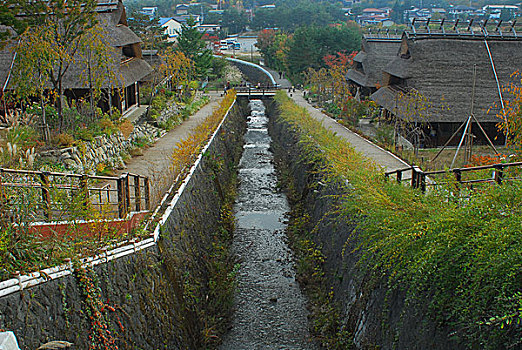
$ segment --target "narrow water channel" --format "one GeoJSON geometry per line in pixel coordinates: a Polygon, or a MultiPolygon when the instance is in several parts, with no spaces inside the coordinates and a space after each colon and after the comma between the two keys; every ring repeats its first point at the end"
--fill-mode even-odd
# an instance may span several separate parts
{"type": "Polygon", "coordinates": [[[239,257],[241,265],[238,274],[238,290],[235,297],[235,314],[231,329],[224,339],[220,350],[287,349],[317,349],[310,341],[305,300],[297,283],[292,254],[286,243],[284,232],[285,227],[284,216],[289,209],[286,197],[276,189],[277,180],[273,164],[273,155],[269,148],[271,140],[267,128],[268,119],[265,115],[265,108],[261,100],[250,101],[251,116],[249,116],[243,155],[239,165],[239,193],[235,204],[236,226],[233,245],[234,253],[239,257]]]}

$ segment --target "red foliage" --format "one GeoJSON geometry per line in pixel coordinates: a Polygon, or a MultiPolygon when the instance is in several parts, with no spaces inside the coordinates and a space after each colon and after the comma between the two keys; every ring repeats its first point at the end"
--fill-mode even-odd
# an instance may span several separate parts
{"type": "Polygon", "coordinates": [[[342,67],[347,67],[352,65],[353,63],[353,59],[357,53],[358,52],[354,51],[350,53],[349,54],[344,51],[343,51],[333,54],[327,55],[322,58],[325,63],[329,68],[342,67]]]}
{"type": "Polygon", "coordinates": [[[503,160],[506,159],[506,155],[498,154],[494,156],[485,155],[487,156],[473,155],[471,157],[470,163],[465,166],[466,167],[470,167],[486,165],[490,165],[499,163],[503,160]]]}

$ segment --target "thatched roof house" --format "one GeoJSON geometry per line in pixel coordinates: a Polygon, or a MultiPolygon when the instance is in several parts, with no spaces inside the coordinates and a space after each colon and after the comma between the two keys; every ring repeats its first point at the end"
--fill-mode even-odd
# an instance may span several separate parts
{"type": "MultiPolygon", "coordinates": [[[[487,41],[492,60],[490,58],[483,34],[450,35],[428,34],[413,34],[405,32],[396,56],[384,67],[384,77],[381,88],[370,97],[389,112],[402,118],[415,118],[415,109],[422,110],[417,117],[430,124],[426,132],[431,137],[426,143],[436,145],[444,143],[453,132],[470,115],[472,100],[474,80],[476,80],[473,102],[473,112],[491,137],[499,136],[496,141],[502,142],[502,135],[498,135],[495,126],[499,119],[496,115],[500,112],[500,98],[493,68],[494,65],[500,86],[507,86],[513,81],[512,74],[522,67],[522,38],[508,35],[502,36],[497,35],[488,37],[487,41]],[[412,95],[421,96],[421,99],[411,99],[412,95]]],[[[473,132],[480,138],[480,132],[473,132]]]]}
{"type": "Polygon", "coordinates": [[[369,36],[363,36],[361,49],[354,58],[353,68],[348,71],[346,78],[354,87],[359,89],[362,94],[366,96],[376,91],[381,83],[383,75],[383,69],[389,61],[397,55],[401,42],[401,37],[382,38],[369,36]]]}
{"type": "MultiPolygon", "coordinates": [[[[152,72],[150,65],[144,61],[141,49],[141,39],[128,28],[125,9],[121,0],[98,0],[97,13],[97,19],[101,27],[100,35],[103,35],[105,40],[113,49],[107,62],[108,68],[112,73],[113,79],[107,79],[102,85],[106,89],[124,88],[124,99],[120,101],[119,94],[113,94],[115,99],[111,101],[112,105],[123,111],[138,103],[139,82],[152,72]]],[[[74,62],[69,68],[63,80],[63,85],[69,98],[80,98],[88,92],[88,87],[86,74],[87,68],[86,58],[76,53],[74,62]]],[[[16,43],[12,42],[9,46],[0,51],[0,83],[2,87],[6,85],[6,81],[9,77],[14,56],[16,43]]],[[[107,111],[109,107],[106,100],[101,107],[107,111]]],[[[6,88],[9,89],[9,81],[6,88]]]]}

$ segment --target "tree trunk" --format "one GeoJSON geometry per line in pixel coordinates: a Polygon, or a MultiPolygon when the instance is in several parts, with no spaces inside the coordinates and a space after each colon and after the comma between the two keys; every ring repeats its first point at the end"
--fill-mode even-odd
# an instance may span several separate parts
{"type": "Polygon", "coordinates": [[[59,94],[57,102],[57,110],[59,121],[59,129],[60,133],[63,131],[64,127],[63,106],[63,93],[64,95],[63,89],[63,85],[61,79],[60,79],[59,83],[58,81],[59,94]]]}
{"type": "Polygon", "coordinates": [[[91,59],[91,54],[89,50],[88,57],[88,69],[89,89],[89,98],[91,114],[91,120],[95,122],[95,112],[94,97],[93,92],[94,92],[92,80],[91,59]]]}
{"type": "Polygon", "coordinates": [[[40,90],[40,105],[42,110],[42,114],[43,134],[45,143],[49,143],[50,140],[49,129],[46,119],[46,114],[44,100],[43,92],[44,91],[40,90]]]}

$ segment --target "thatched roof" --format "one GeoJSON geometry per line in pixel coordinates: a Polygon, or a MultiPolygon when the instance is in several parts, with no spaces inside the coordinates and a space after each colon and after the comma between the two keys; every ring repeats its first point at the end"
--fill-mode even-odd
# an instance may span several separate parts
{"type": "MultiPolygon", "coordinates": [[[[0,95],[8,75],[9,69],[12,63],[14,55],[13,48],[16,42],[12,41],[7,41],[0,51],[0,95]]],[[[4,25],[0,25],[0,32],[9,32],[9,35],[12,39],[16,34],[13,29],[4,25]]]]}
{"type": "MultiPolygon", "coordinates": [[[[149,64],[142,60],[141,45],[141,39],[126,26],[126,19],[125,8],[120,0],[98,0],[99,4],[97,10],[97,18],[102,29],[100,35],[104,36],[107,43],[112,46],[113,50],[107,60],[108,67],[113,73],[117,82],[108,80],[103,85],[107,87],[122,84],[126,86],[140,80],[150,73],[152,69],[149,64]]],[[[86,58],[79,54],[76,54],[74,63],[69,66],[68,70],[63,80],[63,85],[65,89],[83,89],[87,88],[87,63],[86,58]]],[[[17,44],[11,43],[10,47],[7,47],[0,51],[0,84],[3,85],[8,75],[13,56],[13,47],[17,44]]]]}
{"type": "MultiPolygon", "coordinates": [[[[498,122],[496,115],[499,111],[500,100],[493,70],[483,36],[475,36],[451,37],[423,35],[410,36],[406,32],[402,39],[400,50],[395,58],[384,67],[385,77],[384,86],[372,95],[373,100],[390,111],[401,115],[400,109],[406,109],[406,105],[401,107],[401,92],[416,91],[428,101],[424,104],[428,110],[424,113],[430,122],[461,122],[469,116],[471,103],[474,77],[474,68],[476,64],[476,84],[474,102],[474,114],[480,121],[498,122]]],[[[522,39],[512,37],[508,39],[494,38],[487,39],[500,84],[506,87],[512,80],[512,74],[522,67],[522,39]]],[[[406,100],[410,105],[412,100],[406,100]]]]}
{"type": "Polygon", "coordinates": [[[348,72],[346,78],[363,87],[374,88],[377,86],[382,84],[383,68],[392,58],[396,56],[401,42],[400,38],[369,38],[365,36],[362,41],[362,49],[354,58],[355,65],[348,72]]]}

